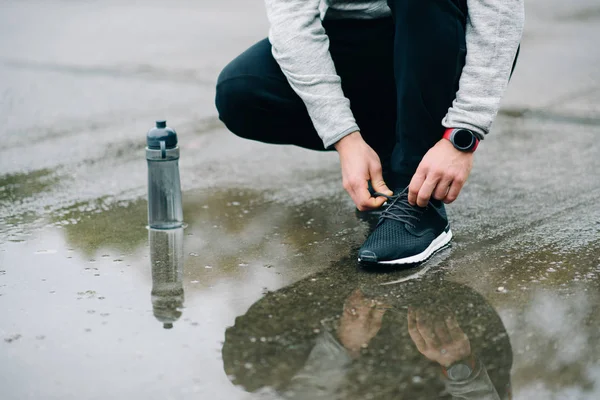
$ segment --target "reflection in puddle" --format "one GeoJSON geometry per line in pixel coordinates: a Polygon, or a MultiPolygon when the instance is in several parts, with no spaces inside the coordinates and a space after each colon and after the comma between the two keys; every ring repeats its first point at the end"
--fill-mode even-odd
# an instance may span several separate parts
{"type": "Polygon", "coordinates": [[[476,399],[507,399],[510,394],[510,373],[512,365],[512,347],[502,320],[485,298],[467,286],[442,279],[439,273],[394,285],[382,285],[385,276],[373,274],[348,274],[348,259],[345,269],[343,263],[266,296],[258,301],[227,330],[222,352],[225,371],[233,383],[249,391],[290,399],[390,399],[394,398],[433,399],[471,398],[476,399]]]}
{"type": "Polygon", "coordinates": [[[150,256],[152,271],[152,286],[151,297],[154,315],[158,321],[162,323],[165,329],[172,329],[174,323],[181,317],[184,300],[183,275],[184,256],[183,245],[184,228],[167,230],[159,230],[149,229],[150,256]]]}
{"type": "MultiPolygon", "coordinates": [[[[31,197],[50,189],[59,179],[52,170],[46,169],[42,169],[28,173],[17,173],[4,175],[0,175],[0,206],[8,206],[17,204],[31,197]]],[[[0,207],[0,211],[3,211],[0,207]]]]}
{"type": "Polygon", "coordinates": [[[91,257],[104,249],[109,249],[120,254],[131,253],[146,241],[146,232],[145,228],[147,221],[147,202],[143,200],[128,202],[109,203],[108,201],[99,200],[95,201],[77,204],[51,215],[52,222],[56,225],[61,227],[69,247],[86,257],[91,257]],[[77,223],[63,224],[65,220],[75,221],[77,223]]]}
{"type": "MultiPolygon", "coordinates": [[[[0,302],[4,302],[0,333],[0,375],[12,381],[35,379],[41,393],[54,393],[57,399],[93,398],[97,387],[137,388],[137,398],[207,398],[223,400],[254,399],[257,392],[274,398],[381,399],[445,399],[464,389],[477,399],[484,398],[469,385],[452,386],[439,363],[466,361],[448,375],[455,377],[470,375],[483,393],[505,398],[510,386],[516,399],[599,399],[599,357],[600,242],[568,252],[537,246],[501,247],[473,253],[459,236],[455,247],[420,269],[375,274],[358,269],[353,254],[364,238],[369,224],[349,213],[344,199],[329,199],[303,204],[273,202],[264,192],[244,190],[188,192],[184,206],[189,227],[183,231],[147,231],[146,201],[82,203],[49,216],[52,226],[23,236],[24,241],[0,243],[0,302]],[[92,375],[97,385],[87,384],[92,375]]],[[[2,387],[3,398],[26,398],[27,385],[11,384],[2,387]]]]}

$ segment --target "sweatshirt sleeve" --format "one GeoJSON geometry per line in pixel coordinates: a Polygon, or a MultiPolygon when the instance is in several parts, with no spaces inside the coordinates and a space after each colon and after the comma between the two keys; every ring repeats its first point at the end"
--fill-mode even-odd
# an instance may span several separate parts
{"type": "Polygon", "coordinates": [[[516,54],[522,35],[524,24],[524,0],[467,0],[468,12],[466,31],[466,62],[459,81],[459,89],[452,105],[442,123],[446,128],[464,128],[472,130],[482,139],[489,131],[499,109],[501,100],[507,87],[516,54]]]}
{"type": "Polygon", "coordinates": [[[292,379],[285,397],[290,399],[299,400],[326,400],[334,398],[336,393],[343,383],[346,378],[347,368],[353,360],[343,346],[335,340],[335,339],[326,329],[317,339],[316,343],[303,367],[292,379]]]}
{"type": "Polygon", "coordinates": [[[350,102],[344,95],[341,85],[341,79],[337,74],[329,50],[329,39],[322,25],[319,8],[320,0],[265,0],[268,18],[270,23],[269,39],[272,45],[272,52],[292,88],[304,102],[311,120],[325,147],[329,148],[346,135],[359,130],[350,107],[350,102]]]}

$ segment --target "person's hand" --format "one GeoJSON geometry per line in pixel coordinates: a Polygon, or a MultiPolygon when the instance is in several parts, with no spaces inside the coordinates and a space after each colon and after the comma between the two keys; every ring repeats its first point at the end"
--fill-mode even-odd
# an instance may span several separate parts
{"type": "Polygon", "coordinates": [[[466,359],[471,356],[471,352],[470,341],[458,324],[452,312],[449,310],[443,315],[436,314],[421,310],[415,310],[409,306],[407,317],[408,321],[408,331],[410,336],[420,353],[430,360],[436,362],[441,366],[446,368],[459,361],[466,359]]]}
{"type": "Polygon", "coordinates": [[[389,307],[386,306],[379,301],[365,298],[361,290],[357,288],[347,299],[344,305],[343,314],[340,319],[340,323],[337,334],[341,344],[347,349],[351,356],[356,357],[360,354],[360,350],[363,346],[368,344],[381,328],[383,316],[389,307]]]}
{"type": "Polygon", "coordinates": [[[334,145],[339,154],[342,172],[342,176],[343,186],[350,196],[359,210],[362,211],[379,208],[387,199],[384,197],[372,197],[368,189],[368,182],[370,179],[372,187],[376,191],[390,196],[394,194],[386,185],[383,179],[381,163],[377,154],[363,139],[358,131],[344,137],[334,145]]]}
{"type": "Polygon", "coordinates": [[[411,205],[417,205],[421,207],[426,207],[431,197],[435,199],[440,200],[447,204],[452,203],[458,196],[471,171],[473,163],[473,152],[462,152],[456,149],[448,139],[441,139],[438,143],[427,152],[418,167],[410,183],[409,187],[408,200],[411,205]]]}

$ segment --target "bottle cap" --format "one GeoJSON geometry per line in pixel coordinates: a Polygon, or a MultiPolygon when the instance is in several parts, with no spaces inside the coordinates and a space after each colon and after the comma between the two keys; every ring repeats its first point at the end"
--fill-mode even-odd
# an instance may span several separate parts
{"type": "Polygon", "coordinates": [[[175,130],[167,126],[165,120],[158,120],[155,127],[149,130],[147,134],[147,146],[149,149],[153,149],[157,150],[161,149],[160,141],[164,141],[165,143],[166,149],[172,149],[176,147],[178,142],[177,137],[175,130]]]}

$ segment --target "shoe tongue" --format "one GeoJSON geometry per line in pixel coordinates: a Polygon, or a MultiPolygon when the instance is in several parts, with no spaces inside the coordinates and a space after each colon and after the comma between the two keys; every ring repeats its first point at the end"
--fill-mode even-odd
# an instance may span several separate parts
{"type": "Polygon", "coordinates": [[[405,213],[403,214],[410,213],[426,209],[417,205],[411,205],[408,201],[408,192],[404,191],[398,195],[398,198],[394,204],[396,206],[389,211],[396,213],[405,213]]]}
{"type": "Polygon", "coordinates": [[[417,216],[421,208],[417,206],[413,206],[408,203],[408,197],[405,192],[401,192],[388,206],[384,211],[378,222],[377,226],[382,225],[386,220],[388,224],[397,223],[401,224],[411,220],[412,216],[417,216]],[[399,218],[401,219],[396,219],[395,217],[399,218]]]}
{"type": "Polygon", "coordinates": [[[396,189],[394,191],[394,195],[400,197],[408,197],[408,187],[404,187],[406,188],[396,189]]]}

